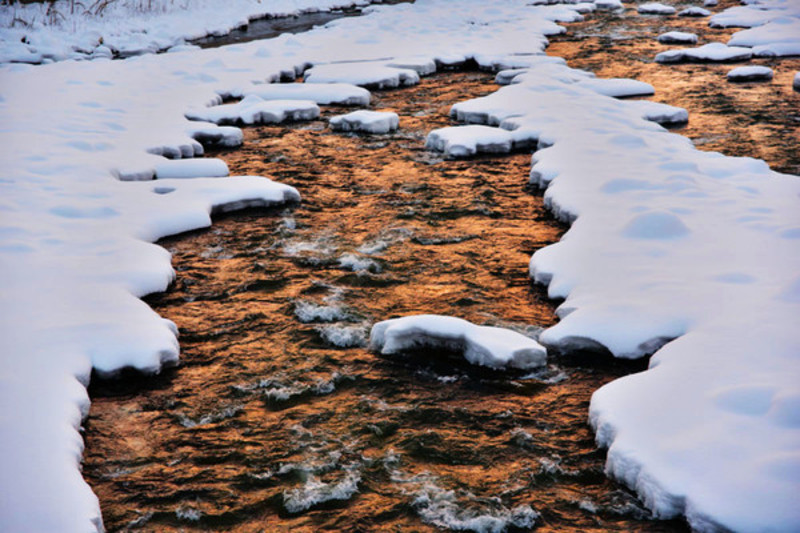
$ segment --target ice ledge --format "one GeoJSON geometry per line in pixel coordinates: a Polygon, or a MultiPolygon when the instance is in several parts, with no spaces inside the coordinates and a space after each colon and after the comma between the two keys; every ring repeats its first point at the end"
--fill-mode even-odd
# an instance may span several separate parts
{"type": "Polygon", "coordinates": [[[400,318],[387,320],[374,325],[371,331],[369,345],[372,350],[385,354],[391,354],[422,347],[440,348],[462,352],[469,363],[496,368],[513,368],[528,369],[543,366],[546,362],[546,349],[536,341],[519,333],[501,328],[476,325],[465,320],[453,317],[440,315],[413,315],[400,318]]]}

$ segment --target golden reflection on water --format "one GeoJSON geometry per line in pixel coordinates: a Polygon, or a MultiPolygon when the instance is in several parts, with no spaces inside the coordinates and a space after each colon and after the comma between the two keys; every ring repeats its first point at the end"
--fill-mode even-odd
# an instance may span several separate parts
{"type": "MultiPolygon", "coordinates": [[[[496,90],[488,74],[447,72],[424,80],[417,88],[379,93],[372,107],[400,113],[400,132],[384,136],[332,134],[322,120],[300,125],[248,128],[243,149],[222,154],[235,174],[269,175],[300,189],[303,205],[278,212],[248,213],[218,220],[212,229],[166,240],[179,276],[174,288],[147,301],[181,328],[182,365],[158,377],[92,385],[93,406],[86,427],[85,476],[99,497],[109,530],[340,531],[435,531],[437,516],[507,516],[526,505],[540,513],[540,531],[673,531],[685,529],[680,522],[651,522],[634,497],[603,476],[604,453],[597,450],[585,419],[591,394],[598,386],[644,366],[606,361],[586,367],[578,360],[562,361],[536,376],[496,373],[472,367],[450,354],[427,352],[411,358],[389,358],[370,353],[362,346],[339,348],[325,339],[346,329],[355,343],[368,332],[368,324],[390,317],[422,312],[452,314],[480,323],[546,327],[554,323],[553,304],[527,280],[527,263],[533,251],[557,240],[564,229],[545,212],[540,197],[525,188],[531,156],[522,154],[465,161],[443,161],[422,149],[427,131],[450,123],[447,113],[452,103],[496,90]],[[358,492],[345,500],[332,500],[295,514],[288,510],[316,482],[343,489],[357,479],[358,492]],[[338,323],[301,323],[295,310],[339,309],[338,323]],[[345,253],[375,262],[356,273],[339,264],[345,253]]],[[[327,108],[326,117],[344,111],[327,108]]]]}

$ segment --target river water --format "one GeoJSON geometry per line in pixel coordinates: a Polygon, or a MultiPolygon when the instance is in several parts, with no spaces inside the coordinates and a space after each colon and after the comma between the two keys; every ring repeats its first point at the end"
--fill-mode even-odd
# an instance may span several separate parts
{"type": "MultiPolygon", "coordinates": [[[[95,380],[91,388],[92,408],[86,424],[85,477],[99,497],[108,530],[191,531],[431,531],[482,526],[509,530],[572,531],[685,531],[683,521],[654,521],[631,492],[603,476],[604,452],[596,449],[586,418],[591,392],[615,378],[645,369],[647,362],[618,362],[594,353],[559,358],[539,373],[497,372],[467,365],[458,355],[429,351],[402,357],[373,354],[365,346],[370,324],[387,318],[422,312],[456,315],[476,322],[510,327],[531,335],[555,322],[554,303],[528,281],[527,264],[532,252],[558,240],[565,229],[543,209],[540,192],[528,189],[529,153],[447,162],[422,148],[429,130],[449,124],[449,105],[495,91],[490,73],[444,72],[424,79],[418,87],[374,93],[373,109],[395,111],[401,116],[400,131],[389,135],[334,134],[323,119],[302,124],[247,128],[242,149],[213,155],[226,159],[233,174],[261,174],[298,187],[304,203],[281,210],[248,212],[218,219],[213,228],[161,241],[172,253],[178,279],[169,292],[149,297],[147,303],[181,328],[182,364],[155,377],[128,376],[116,381],[95,380]]],[[[671,78],[674,89],[656,99],[679,105],[682,97],[694,102],[686,133],[712,149],[718,135],[734,135],[717,141],[729,151],[761,156],[760,149],[736,136],[739,120],[714,108],[699,86],[683,90],[674,72],[698,81],[702,67],[666,67],[630,62],[631,55],[652,58],[649,41],[634,45],[621,37],[612,48],[594,34],[609,28],[613,35],[643,32],[641,17],[604,15],[572,27],[572,35],[554,39],[550,51],[606,76],[634,75],[661,87],[655,78],[671,78]]],[[[775,167],[790,168],[798,163],[784,139],[768,137],[767,160],[775,167]]],[[[779,109],[763,130],[787,133],[779,109]]],[[[715,88],[730,99],[746,87],[723,84],[715,88]]],[[[326,106],[322,119],[346,111],[326,106]]]]}

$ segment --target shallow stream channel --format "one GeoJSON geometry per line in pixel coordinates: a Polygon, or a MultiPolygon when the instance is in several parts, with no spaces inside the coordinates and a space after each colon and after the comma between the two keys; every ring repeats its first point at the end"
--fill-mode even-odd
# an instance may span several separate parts
{"type": "MultiPolygon", "coordinates": [[[[243,148],[211,155],[227,160],[232,174],[260,174],[297,187],[304,202],[278,211],[251,211],[218,218],[212,228],[161,241],[172,254],[178,277],[170,291],[147,298],[149,305],[181,328],[182,364],[155,377],[127,375],[115,380],[92,380],[92,410],[86,423],[84,475],[100,499],[106,528],[112,531],[527,531],[688,531],[684,521],[655,521],[633,493],[604,476],[605,452],[597,449],[586,418],[591,394],[606,382],[646,368],[647,362],[619,362],[600,354],[578,353],[551,359],[548,367],[535,373],[502,372],[469,365],[460,355],[429,350],[401,356],[384,356],[367,350],[370,324],[393,317],[422,313],[454,315],[477,323],[502,326],[533,336],[556,321],[553,302],[528,279],[528,261],[535,250],[557,241],[566,229],[544,209],[540,191],[529,188],[530,153],[450,161],[424,149],[427,132],[451,124],[450,105],[495,91],[492,73],[464,70],[436,73],[412,88],[373,92],[372,109],[399,113],[400,130],[384,135],[334,133],[326,119],[350,110],[325,105],[321,119],[297,124],[246,128],[243,148]]],[[[626,27],[617,15],[601,15],[574,28],[588,35],[577,41],[574,33],[553,40],[552,51],[569,59],[571,66],[590,66],[602,50],[591,50],[593,25],[603,18],[619,32],[640,30],[637,18],[626,27]]],[[[798,164],[792,151],[779,146],[765,157],[774,168],[792,169],[798,164]]],[[[610,57],[620,69],[602,77],[622,76],[646,42],[610,57]]],[[[734,119],[718,112],[698,93],[695,113],[706,113],[724,129],[734,119]]],[[[674,96],[655,99],[681,106],[674,96]]],[[[775,109],[774,123],[786,118],[775,109]]]]}

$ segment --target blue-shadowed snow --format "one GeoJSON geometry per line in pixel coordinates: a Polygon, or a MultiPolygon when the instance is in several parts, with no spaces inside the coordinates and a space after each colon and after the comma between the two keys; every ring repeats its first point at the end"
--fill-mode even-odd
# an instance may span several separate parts
{"type": "Polygon", "coordinates": [[[728,81],[738,82],[755,81],[767,81],[773,79],[773,72],[771,68],[763,66],[744,66],[735,68],[727,73],[727,77],[728,81]]]}
{"type": "Polygon", "coordinates": [[[330,128],[336,131],[348,131],[374,133],[378,134],[396,131],[399,125],[399,118],[397,114],[392,112],[382,112],[363,110],[359,110],[343,115],[335,116],[330,119],[330,128]]]}
{"type": "Polygon", "coordinates": [[[375,324],[372,328],[369,341],[370,348],[383,354],[391,354],[424,347],[439,348],[462,352],[469,363],[496,368],[504,368],[508,367],[526,369],[539,367],[546,364],[546,350],[538,342],[517,332],[502,328],[475,325],[462,319],[439,315],[415,315],[383,321],[375,324]]]}

